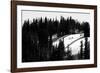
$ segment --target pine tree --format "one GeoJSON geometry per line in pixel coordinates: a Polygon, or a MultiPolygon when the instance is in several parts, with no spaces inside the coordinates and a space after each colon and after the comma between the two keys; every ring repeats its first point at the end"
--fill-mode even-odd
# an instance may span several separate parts
{"type": "Polygon", "coordinates": [[[83,47],[83,41],[81,41],[80,52],[80,59],[83,59],[84,56],[82,55],[84,54],[83,47]]]}

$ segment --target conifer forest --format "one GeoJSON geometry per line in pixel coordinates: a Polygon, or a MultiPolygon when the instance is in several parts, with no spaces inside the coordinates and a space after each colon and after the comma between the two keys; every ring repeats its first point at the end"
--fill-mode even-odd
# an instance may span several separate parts
{"type": "Polygon", "coordinates": [[[29,22],[31,21],[29,19],[24,21],[22,28],[22,62],[35,62],[50,61],[54,61],[73,60],[81,60],[90,59],[90,23],[85,21],[81,22],[75,19],[74,20],[72,16],[70,16],[66,18],[62,16],[61,16],[59,20],[56,18],[52,18],[44,17],[46,18],[39,17],[41,18],[34,18],[33,16],[33,21],[29,22]]]}

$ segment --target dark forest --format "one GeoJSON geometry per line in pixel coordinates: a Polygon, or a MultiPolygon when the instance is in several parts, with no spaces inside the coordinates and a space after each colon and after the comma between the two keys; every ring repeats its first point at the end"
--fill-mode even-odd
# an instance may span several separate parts
{"type": "Polygon", "coordinates": [[[48,18],[47,17],[43,18],[42,17],[38,18],[33,18],[33,22],[32,20],[31,24],[29,20],[25,20],[23,25],[22,28],[22,62],[33,62],[48,61],[52,61],[69,60],[74,60],[75,55],[73,55],[71,54],[71,50],[67,49],[69,50],[66,52],[64,51],[65,47],[64,49],[64,43],[61,39],[58,47],[54,47],[52,44],[54,39],[53,38],[54,34],[55,35],[57,36],[55,38],[57,39],[65,35],[69,35],[74,34],[84,33],[85,43],[85,47],[83,52],[83,43],[81,40],[80,44],[81,44],[80,48],[80,52],[76,55],[78,56],[78,60],[87,59],[91,58],[90,57],[90,45],[88,41],[88,37],[90,37],[90,24],[88,22],[84,22],[84,21],[80,23],[79,21],[72,18],[73,17],[64,18],[62,15],[60,19],[60,20],[48,18]],[[67,56],[65,59],[64,57],[67,55],[67,56]]]}

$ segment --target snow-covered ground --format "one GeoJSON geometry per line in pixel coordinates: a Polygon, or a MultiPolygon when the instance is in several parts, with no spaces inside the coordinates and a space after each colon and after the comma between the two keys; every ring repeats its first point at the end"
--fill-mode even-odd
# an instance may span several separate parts
{"type": "MultiPolygon", "coordinates": [[[[66,37],[64,37],[64,43],[65,51],[66,53],[68,49],[68,46],[71,51],[72,49],[72,53],[73,55],[78,54],[79,50],[80,52],[81,40],[83,44],[83,48],[84,48],[85,38],[84,39],[84,34],[82,33],[80,34],[78,34],[66,35],[66,37]]],[[[62,37],[58,39],[54,42],[53,43],[52,45],[54,46],[58,46],[59,44],[59,40],[62,39],[63,39],[62,37]]],[[[89,37],[88,40],[89,42],[89,37]]]]}

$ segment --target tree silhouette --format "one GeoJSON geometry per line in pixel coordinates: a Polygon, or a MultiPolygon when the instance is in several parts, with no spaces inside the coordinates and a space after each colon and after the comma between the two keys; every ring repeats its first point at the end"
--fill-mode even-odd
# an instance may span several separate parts
{"type": "Polygon", "coordinates": [[[90,57],[90,46],[88,40],[88,39],[89,38],[85,37],[85,44],[84,57],[85,59],[89,59],[90,57]]]}
{"type": "Polygon", "coordinates": [[[68,46],[67,49],[68,49],[66,55],[67,53],[67,60],[72,60],[73,59],[72,56],[72,52],[69,48],[68,46]]]}
{"type": "Polygon", "coordinates": [[[90,27],[88,22],[83,22],[83,25],[84,37],[90,37],[90,27]]]}
{"type": "Polygon", "coordinates": [[[83,46],[83,41],[79,42],[81,43],[80,50],[80,55],[79,59],[84,59],[84,55],[83,46]]]}

